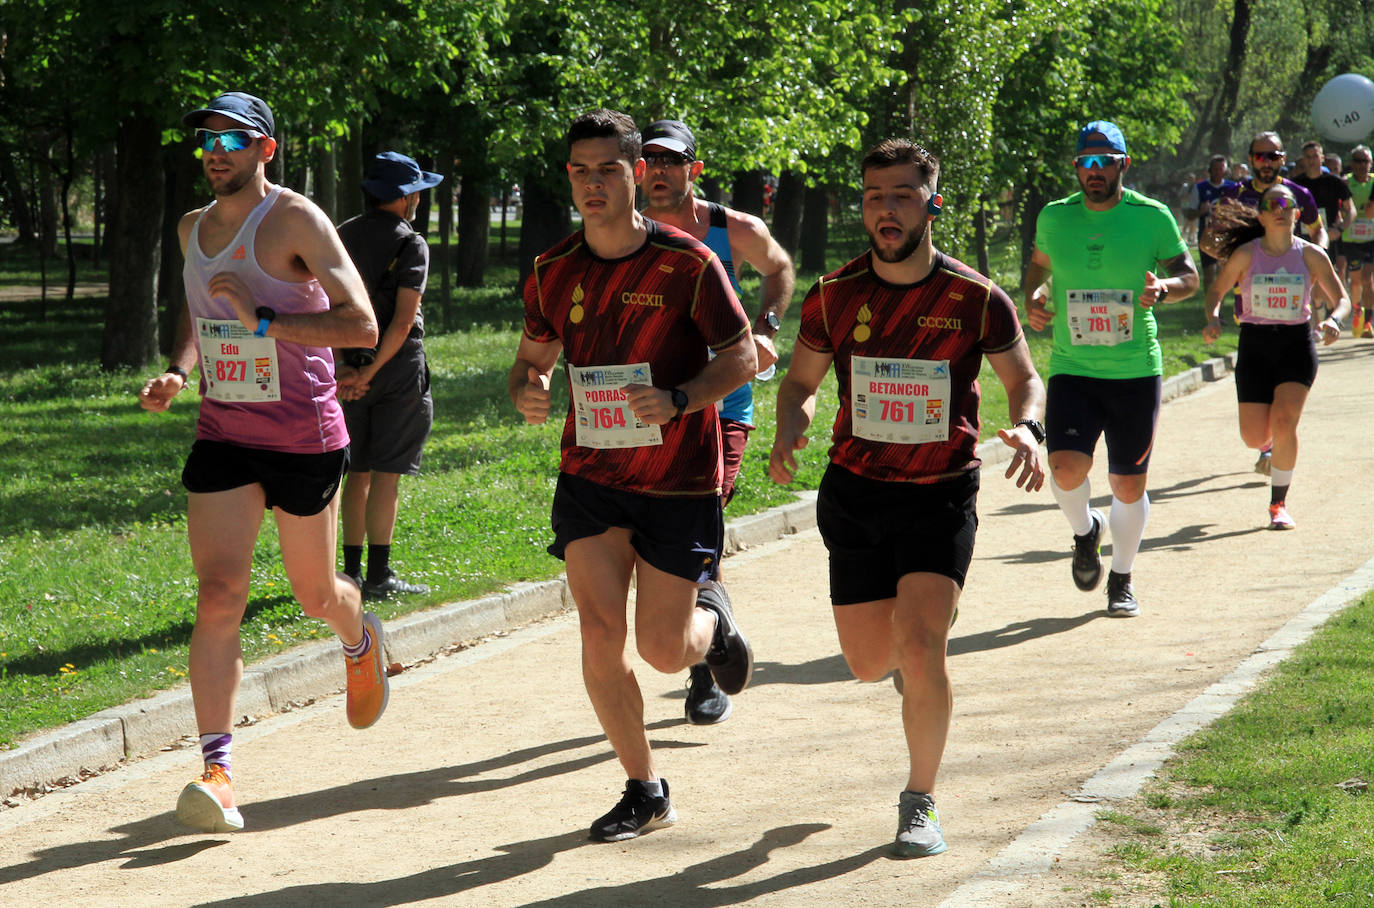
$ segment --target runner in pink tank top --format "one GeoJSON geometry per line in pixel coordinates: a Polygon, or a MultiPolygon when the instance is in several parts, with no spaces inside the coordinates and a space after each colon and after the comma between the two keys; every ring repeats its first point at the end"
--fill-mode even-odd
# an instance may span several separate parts
{"type": "Polygon", "coordinates": [[[204,172],[216,199],[181,218],[178,231],[184,256],[187,307],[181,315],[168,369],[142,386],[139,404],[153,414],[167,410],[199,366],[202,400],[195,440],[181,477],[188,491],[188,535],[198,582],[196,621],[189,653],[190,680],[204,764],[204,772],[183,789],[177,803],[176,818],[194,829],[220,833],[244,828],[231,780],[232,732],[243,665],[239,628],[247,605],[254,549],[265,507],[275,513],[285,573],[306,614],[323,620],[343,643],[349,724],[364,729],[380,718],[388,699],[382,626],[375,616],[362,611],[359,586],[334,569],[338,486],[348,460],[348,437],[336,394],[331,347],[371,347],[378,339],[375,318],[363,283],[328,219],[309,199],[265,181],[265,165],[275,155],[274,120],[266,103],[250,95],[232,91],[185,115],[182,124],[195,129],[204,172]]]}
{"type": "Polygon", "coordinates": [[[1204,340],[1212,344],[1221,334],[1220,303],[1228,289],[1240,283],[1242,293],[1236,304],[1240,333],[1235,377],[1241,437],[1247,446],[1262,450],[1272,444],[1267,463],[1271,480],[1269,529],[1286,530],[1296,527],[1286,508],[1286,496],[1291,484],[1298,451],[1297,425],[1317,372],[1318,358],[1310,323],[1313,284],[1319,284],[1327,298],[1336,302],[1335,311],[1318,326],[1325,345],[1338,340],[1342,319],[1350,309],[1350,300],[1324,249],[1293,234],[1299,202],[1289,187],[1278,182],[1261,196],[1259,210],[1224,208],[1218,216],[1228,220],[1220,229],[1221,241],[1218,258],[1224,262],[1219,275],[1207,290],[1204,340]]]}

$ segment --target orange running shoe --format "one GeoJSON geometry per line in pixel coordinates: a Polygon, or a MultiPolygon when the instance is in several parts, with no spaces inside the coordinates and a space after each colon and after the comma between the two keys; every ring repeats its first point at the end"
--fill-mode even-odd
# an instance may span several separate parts
{"type": "Polygon", "coordinates": [[[372,639],[371,647],[361,656],[356,659],[345,655],[347,692],[346,697],[346,713],[350,725],[357,729],[368,728],[380,718],[389,702],[389,688],[384,651],[384,634],[381,622],[374,613],[363,612],[363,621],[372,639]]]}
{"type": "Polygon", "coordinates": [[[188,784],[180,794],[175,813],[177,820],[184,825],[203,832],[218,833],[242,830],[244,826],[243,818],[235,805],[232,783],[224,767],[218,764],[208,765],[201,778],[188,784]]]}
{"type": "Polygon", "coordinates": [[[1290,530],[1295,528],[1295,523],[1286,510],[1285,504],[1281,502],[1277,504],[1271,504],[1268,508],[1270,520],[1269,527],[1272,530],[1290,530]]]}

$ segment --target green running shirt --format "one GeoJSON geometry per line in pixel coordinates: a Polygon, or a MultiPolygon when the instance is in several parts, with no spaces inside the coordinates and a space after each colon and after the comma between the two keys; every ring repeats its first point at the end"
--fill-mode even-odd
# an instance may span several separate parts
{"type": "Polygon", "coordinates": [[[1188,251],[1173,215],[1164,204],[1125,188],[1121,202],[1104,212],[1087,209],[1082,191],[1045,205],[1037,220],[1035,246],[1051,260],[1053,346],[1048,374],[1065,374],[1108,379],[1123,379],[1162,375],[1162,360],[1154,314],[1138,304],[1148,270],[1160,275],[1159,264],[1188,251]]]}

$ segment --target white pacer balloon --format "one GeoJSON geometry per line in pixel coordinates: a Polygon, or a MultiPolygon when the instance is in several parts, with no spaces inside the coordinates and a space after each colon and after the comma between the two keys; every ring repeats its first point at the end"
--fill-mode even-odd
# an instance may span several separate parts
{"type": "Polygon", "coordinates": [[[1311,113],[1314,126],[1328,139],[1351,143],[1363,141],[1374,129],[1374,81],[1361,74],[1347,73],[1331,78],[1314,97],[1311,113]]]}

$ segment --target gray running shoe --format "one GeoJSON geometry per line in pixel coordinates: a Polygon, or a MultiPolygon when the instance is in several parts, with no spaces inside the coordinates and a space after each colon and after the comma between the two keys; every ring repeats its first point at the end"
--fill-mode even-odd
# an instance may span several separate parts
{"type": "Polygon", "coordinates": [[[1099,585],[1102,573],[1102,564],[1100,554],[1100,543],[1106,519],[1100,510],[1092,509],[1089,514],[1093,525],[1088,533],[1083,535],[1074,535],[1074,546],[1071,570],[1075,584],[1081,591],[1092,591],[1099,585]]]}
{"type": "Polygon", "coordinates": [[[712,641],[705,657],[716,682],[725,693],[731,695],[740,693],[748,684],[752,676],[753,664],[752,649],[734,620],[729,598],[722,583],[712,580],[699,585],[696,607],[708,609],[716,615],[717,619],[712,641]]]}
{"type": "Polygon", "coordinates": [[[1120,573],[1110,570],[1107,583],[1107,595],[1108,601],[1107,612],[1110,617],[1136,617],[1139,613],[1139,604],[1133,592],[1130,573],[1120,573]]]}
{"type": "Polygon", "coordinates": [[[689,723],[696,725],[711,725],[725,721],[732,713],[732,704],[730,697],[723,692],[716,683],[707,663],[702,662],[690,667],[688,689],[685,706],[685,714],[689,723]]]}
{"type": "Polygon", "coordinates": [[[1272,469],[1272,453],[1270,449],[1261,450],[1254,467],[1254,472],[1261,475],[1270,476],[1272,469]]]}
{"type": "Polygon", "coordinates": [[[669,789],[667,781],[661,778],[662,796],[656,797],[649,795],[645,790],[644,783],[638,780],[628,779],[622,798],[612,810],[597,820],[590,829],[590,839],[600,842],[612,842],[633,838],[652,830],[672,825],[676,822],[676,814],[669,800],[669,789]]]}
{"type": "Polygon", "coordinates": [[[892,849],[894,856],[909,858],[929,856],[945,852],[947,847],[943,835],[938,813],[931,796],[920,792],[902,791],[899,802],[899,821],[897,834],[892,849]]]}

